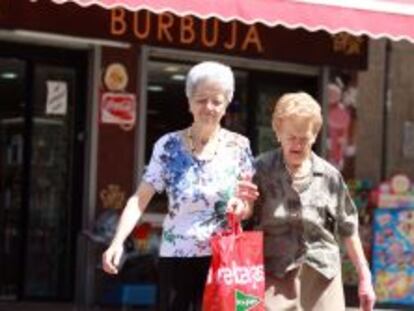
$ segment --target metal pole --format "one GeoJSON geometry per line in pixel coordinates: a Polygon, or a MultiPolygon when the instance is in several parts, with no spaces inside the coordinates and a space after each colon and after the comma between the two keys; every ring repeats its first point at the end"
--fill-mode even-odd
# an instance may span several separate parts
{"type": "Polygon", "coordinates": [[[83,231],[92,229],[94,223],[96,211],[97,175],[98,144],[99,128],[99,90],[102,47],[96,45],[90,52],[89,76],[88,85],[90,85],[92,90],[88,95],[87,103],[91,103],[88,107],[88,119],[87,123],[88,131],[86,144],[87,152],[85,156],[85,175],[84,196],[82,216],[82,231],[78,237],[78,242],[76,270],[75,307],[75,311],[87,310],[92,307],[95,301],[95,285],[96,256],[95,252],[96,250],[83,233],[83,231]]]}
{"type": "Polygon", "coordinates": [[[390,78],[390,60],[392,48],[391,40],[386,39],[385,52],[384,70],[383,87],[382,110],[383,118],[382,137],[381,168],[381,180],[385,180],[387,178],[388,144],[388,116],[391,103],[391,99],[390,78]]]}

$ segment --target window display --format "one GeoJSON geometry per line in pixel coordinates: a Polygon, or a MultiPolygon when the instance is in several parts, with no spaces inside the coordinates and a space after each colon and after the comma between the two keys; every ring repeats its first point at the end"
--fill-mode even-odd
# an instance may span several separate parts
{"type": "Polygon", "coordinates": [[[414,192],[414,186],[408,177],[404,175],[395,175],[391,180],[382,184],[379,189],[379,198],[378,196],[379,208],[375,211],[374,224],[374,234],[375,238],[374,242],[372,262],[376,293],[378,298],[378,302],[387,303],[393,303],[405,305],[414,306],[414,192]]]}

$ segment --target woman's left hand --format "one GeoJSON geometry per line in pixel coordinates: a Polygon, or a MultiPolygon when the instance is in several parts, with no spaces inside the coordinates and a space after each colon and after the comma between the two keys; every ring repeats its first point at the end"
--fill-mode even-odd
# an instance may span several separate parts
{"type": "Polygon", "coordinates": [[[372,311],[375,303],[376,297],[372,284],[371,279],[369,278],[363,278],[359,280],[359,282],[358,291],[360,303],[360,307],[362,311],[372,311]]]}
{"type": "Polygon", "coordinates": [[[240,219],[244,219],[247,215],[248,211],[248,207],[247,203],[240,198],[236,197],[231,197],[227,203],[227,206],[226,211],[229,213],[233,213],[236,217],[240,219]]]}

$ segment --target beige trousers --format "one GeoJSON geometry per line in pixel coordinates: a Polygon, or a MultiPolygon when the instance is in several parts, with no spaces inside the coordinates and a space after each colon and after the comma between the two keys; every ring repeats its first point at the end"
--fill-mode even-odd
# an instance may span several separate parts
{"type": "Polygon", "coordinates": [[[333,279],[328,280],[318,272],[307,265],[303,265],[300,269],[296,269],[289,272],[282,278],[266,275],[265,307],[267,311],[345,311],[345,304],[341,273],[339,273],[333,279]]]}

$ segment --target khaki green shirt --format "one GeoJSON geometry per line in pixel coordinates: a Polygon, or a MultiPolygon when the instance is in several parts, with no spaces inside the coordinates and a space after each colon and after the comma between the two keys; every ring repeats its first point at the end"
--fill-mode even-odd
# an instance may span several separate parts
{"type": "Polygon", "coordinates": [[[312,267],[329,279],[333,278],[340,270],[340,256],[337,236],[347,237],[352,235],[358,228],[358,217],[356,208],[339,171],[326,161],[312,153],[312,176],[308,185],[299,193],[291,187],[292,181],[285,167],[281,150],[277,149],[260,155],[256,161],[256,170],[255,181],[259,188],[260,196],[255,205],[255,210],[253,219],[256,226],[264,232],[264,252],[266,273],[281,277],[288,271],[296,268],[305,263],[312,267]]]}

